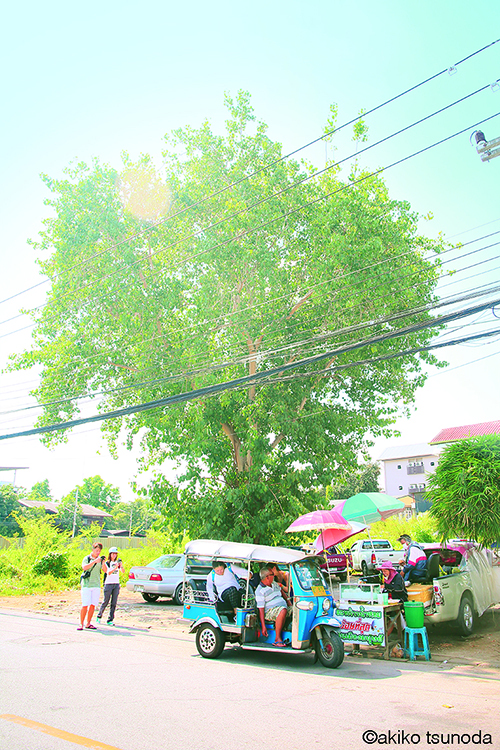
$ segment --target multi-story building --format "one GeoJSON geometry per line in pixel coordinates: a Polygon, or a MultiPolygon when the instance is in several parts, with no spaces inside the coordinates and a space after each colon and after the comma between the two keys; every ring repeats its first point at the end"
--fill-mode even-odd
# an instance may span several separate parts
{"type": "Polygon", "coordinates": [[[413,445],[387,448],[380,457],[383,468],[385,491],[389,495],[400,498],[406,495],[414,499],[414,512],[423,512],[431,506],[425,499],[425,493],[428,476],[433,473],[439,461],[440,448],[433,447],[428,444],[417,444],[413,445]]]}

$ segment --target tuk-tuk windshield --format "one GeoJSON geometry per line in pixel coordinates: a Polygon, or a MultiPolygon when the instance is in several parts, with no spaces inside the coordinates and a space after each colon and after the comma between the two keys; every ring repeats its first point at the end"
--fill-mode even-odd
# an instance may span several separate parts
{"type": "Polygon", "coordinates": [[[301,561],[294,563],[294,568],[299,582],[302,588],[306,591],[311,591],[313,586],[319,586],[324,587],[325,582],[315,560],[311,559],[306,559],[301,561]]]}

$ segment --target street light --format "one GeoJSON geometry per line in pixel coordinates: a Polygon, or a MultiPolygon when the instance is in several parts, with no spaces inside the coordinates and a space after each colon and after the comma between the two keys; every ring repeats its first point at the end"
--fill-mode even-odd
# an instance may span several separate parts
{"type": "Polygon", "coordinates": [[[481,161],[486,162],[500,155],[500,137],[487,141],[483,132],[479,130],[472,134],[475,136],[477,153],[480,155],[481,161]]]}

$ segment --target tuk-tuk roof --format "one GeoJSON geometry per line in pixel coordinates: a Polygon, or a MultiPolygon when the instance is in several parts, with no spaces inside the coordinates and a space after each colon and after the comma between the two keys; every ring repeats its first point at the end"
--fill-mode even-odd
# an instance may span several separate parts
{"type": "Polygon", "coordinates": [[[242,543],[205,539],[191,541],[186,545],[185,554],[216,558],[231,559],[265,562],[275,562],[281,564],[288,564],[296,562],[305,558],[305,552],[282,547],[276,547],[246,543],[242,543]]]}

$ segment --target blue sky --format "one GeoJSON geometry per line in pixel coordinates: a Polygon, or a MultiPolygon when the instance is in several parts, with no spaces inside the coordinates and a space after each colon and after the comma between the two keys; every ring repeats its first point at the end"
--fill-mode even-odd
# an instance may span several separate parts
{"type": "MultiPolygon", "coordinates": [[[[122,149],[135,158],[144,151],[159,159],[165,132],[187,124],[197,126],[207,117],[215,130],[222,130],[225,117],[223,91],[249,90],[257,116],[268,123],[270,137],[281,142],[286,153],[320,136],[332,102],[338,103],[340,124],[451,65],[500,37],[500,6],[483,0],[472,4],[424,0],[401,2],[257,2],[250,4],[192,2],[187,6],[153,0],[142,4],[127,2],[71,4],[50,1],[44,4],[28,2],[4,10],[4,37],[1,52],[4,110],[0,123],[2,151],[0,194],[2,253],[0,300],[39,281],[34,250],[25,240],[36,237],[48,210],[43,201],[48,195],[38,175],[43,172],[58,178],[72,160],[98,159],[119,166],[122,149]]],[[[434,237],[440,232],[464,242],[500,228],[500,158],[484,165],[469,142],[470,131],[385,173],[392,197],[408,200],[420,214],[434,213],[432,221],[422,223],[422,231],[434,237]]],[[[498,379],[498,342],[464,347],[445,352],[452,368],[433,376],[418,397],[414,417],[398,424],[401,444],[427,441],[443,427],[500,418],[498,379]]],[[[1,465],[16,463],[32,467],[17,479],[26,486],[47,477],[58,497],[85,477],[98,473],[124,490],[135,469],[128,455],[111,462],[104,447],[98,457],[99,430],[83,428],[70,436],[68,445],[49,452],[34,439],[3,442],[1,465]]],[[[423,87],[369,117],[369,144],[500,78],[500,47],[499,43],[423,87]]],[[[486,90],[427,123],[366,153],[360,163],[376,169],[500,111],[500,91],[486,90]]],[[[43,290],[39,289],[0,306],[1,321],[43,300],[43,290]]],[[[29,345],[29,331],[0,338],[2,363],[10,353],[29,345]]],[[[2,405],[9,406],[15,382],[27,382],[30,374],[0,378],[2,405]]],[[[303,157],[321,167],[326,156],[323,143],[304,151],[303,157]]],[[[353,151],[347,131],[336,138],[338,159],[353,151]]],[[[499,116],[483,126],[488,139],[500,136],[499,116]]],[[[468,288],[472,271],[462,281],[459,273],[447,293],[468,288]]],[[[495,261],[476,283],[499,280],[495,261]]],[[[27,324],[21,320],[0,327],[2,334],[27,324]]],[[[376,458],[387,444],[379,440],[372,453],[376,458]]],[[[483,253],[499,256],[495,247],[483,253]]]]}

